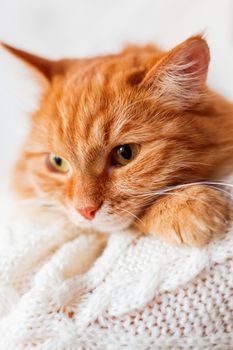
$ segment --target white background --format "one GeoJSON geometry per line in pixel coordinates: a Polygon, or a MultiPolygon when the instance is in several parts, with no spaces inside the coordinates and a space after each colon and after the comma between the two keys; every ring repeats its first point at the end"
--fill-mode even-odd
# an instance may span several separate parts
{"type": "MultiPolygon", "coordinates": [[[[233,0],[227,0],[0,0],[0,40],[7,42],[32,52],[52,58],[59,58],[65,56],[83,56],[116,51],[128,43],[142,43],[155,42],[165,48],[170,48],[189,36],[204,30],[210,46],[212,59],[209,76],[209,84],[227,97],[233,100],[233,0]]],[[[0,177],[6,172],[18,151],[19,146],[29,121],[29,112],[36,105],[37,88],[30,74],[23,65],[0,49],[0,130],[1,134],[0,141],[1,158],[0,177]]]]}

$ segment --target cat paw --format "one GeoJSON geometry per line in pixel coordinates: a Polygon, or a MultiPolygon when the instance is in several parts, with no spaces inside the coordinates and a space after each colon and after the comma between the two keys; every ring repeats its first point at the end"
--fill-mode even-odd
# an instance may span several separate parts
{"type": "Polygon", "coordinates": [[[144,215],[141,219],[144,224],[136,224],[145,233],[153,234],[162,238],[171,244],[176,245],[184,244],[190,246],[196,246],[200,247],[205,245],[217,237],[222,235],[226,232],[230,218],[230,212],[229,197],[217,189],[201,186],[191,186],[184,189],[173,191],[158,200],[144,215]]]}

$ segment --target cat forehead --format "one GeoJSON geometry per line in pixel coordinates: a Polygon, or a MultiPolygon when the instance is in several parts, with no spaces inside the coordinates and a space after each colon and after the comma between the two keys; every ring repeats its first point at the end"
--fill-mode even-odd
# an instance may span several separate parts
{"type": "Polygon", "coordinates": [[[136,87],[143,79],[147,72],[154,63],[159,54],[154,47],[149,46],[144,48],[129,48],[120,54],[100,57],[89,59],[84,59],[78,60],[70,66],[65,76],[61,81],[59,95],[60,105],[77,109],[80,115],[89,115],[97,114],[97,112],[111,109],[114,110],[133,102],[140,97],[136,87]]]}
{"type": "Polygon", "coordinates": [[[137,105],[143,98],[142,94],[135,91],[125,82],[126,76],[120,72],[116,72],[116,76],[115,80],[112,73],[108,75],[98,69],[86,72],[82,78],[76,75],[71,78],[64,81],[60,88],[60,92],[54,96],[54,103],[56,107],[56,113],[60,118],[61,122],[64,127],[73,124],[77,125],[80,134],[87,138],[89,134],[94,134],[95,138],[104,138],[102,136],[107,134],[109,130],[114,128],[115,133],[120,131],[127,124],[133,123],[137,113],[137,105]]]}
{"type": "Polygon", "coordinates": [[[150,125],[143,120],[146,115],[145,101],[146,96],[144,92],[139,92],[126,80],[130,77],[141,67],[135,55],[131,55],[130,58],[111,56],[107,58],[101,58],[90,60],[80,60],[73,66],[65,77],[58,77],[54,80],[49,93],[42,103],[42,107],[39,113],[39,124],[45,125],[48,130],[46,138],[50,138],[52,134],[61,143],[65,143],[71,147],[81,143],[89,144],[97,148],[103,146],[118,144],[124,142],[135,142],[149,134],[150,125]],[[143,107],[140,103],[144,103],[143,107]]]}
{"type": "Polygon", "coordinates": [[[128,47],[121,52],[116,54],[99,56],[97,57],[73,60],[67,71],[67,75],[68,79],[73,79],[80,80],[83,82],[94,79],[100,83],[113,80],[125,80],[132,75],[139,73],[145,72],[151,68],[164,54],[159,49],[152,45],[148,45],[143,47],[131,46],[128,47]]]}
{"type": "Polygon", "coordinates": [[[110,96],[114,93],[99,91],[94,88],[94,92],[87,88],[87,92],[83,91],[73,97],[66,95],[56,104],[57,108],[56,114],[57,116],[57,129],[61,130],[66,134],[66,138],[70,134],[76,135],[76,140],[79,142],[83,141],[87,144],[97,145],[101,146],[106,145],[110,142],[114,143],[118,139],[123,136],[126,136],[135,123],[132,119],[136,118],[135,110],[133,117],[129,113],[131,102],[131,100],[127,101],[126,96],[110,96]]]}

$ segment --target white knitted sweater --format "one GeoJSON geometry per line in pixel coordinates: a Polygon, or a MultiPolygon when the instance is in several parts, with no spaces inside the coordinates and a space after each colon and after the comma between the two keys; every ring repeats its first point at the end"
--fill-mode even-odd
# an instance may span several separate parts
{"type": "Polygon", "coordinates": [[[102,244],[95,233],[85,234],[65,223],[64,219],[55,213],[47,214],[41,213],[29,221],[20,214],[14,214],[10,217],[2,210],[0,233],[0,350],[107,350],[186,349],[201,350],[208,349],[233,350],[233,231],[228,233],[223,239],[202,250],[171,247],[154,238],[136,235],[132,232],[110,235],[106,247],[98,258],[102,244]]]}

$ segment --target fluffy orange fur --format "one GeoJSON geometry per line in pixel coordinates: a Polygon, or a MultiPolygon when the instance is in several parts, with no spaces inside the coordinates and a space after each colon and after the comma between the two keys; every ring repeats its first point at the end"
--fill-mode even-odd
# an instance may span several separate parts
{"type": "Polygon", "coordinates": [[[202,246],[218,235],[225,232],[230,213],[228,198],[218,189],[205,185],[205,181],[217,180],[231,172],[233,149],[233,108],[231,104],[210,90],[205,84],[209,61],[209,50],[206,42],[200,35],[190,38],[170,51],[163,52],[153,46],[137,47],[128,47],[119,54],[93,58],[50,61],[3,44],[5,48],[28,64],[43,80],[44,92],[38,109],[32,117],[30,131],[13,172],[13,183],[15,191],[23,198],[35,198],[45,205],[60,206],[78,226],[91,227],[104,232],[126,228],[133,225],[147,234],[155,234],[174,244],[184,243],[190,245],[202,246]],[[141,145],[139,154],[125,166],[113,167],[109,165],[109,157],[116,146],[132,143],[141,145]],[[51,172],[46,166],[45,158],[50,153],[58,155],[69,162],[71,169],[67,174],[51,172]],[[75,208],[97,207],[102,205],[93,221],[86,220],[79,215],[75,208]]]}

